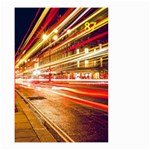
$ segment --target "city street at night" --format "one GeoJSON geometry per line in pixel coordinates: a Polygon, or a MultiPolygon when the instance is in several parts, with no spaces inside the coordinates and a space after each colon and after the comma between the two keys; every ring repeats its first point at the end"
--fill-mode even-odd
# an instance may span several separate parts
{"type": "Polygon", "coordinates": [[[109,111],[108,107],[109,101],[108,88],[109,90],[108,73],[108,8],[15,8],[15,142],[97,142],[108,142],[108,117],[109,111]],[[35,121],[37,118],[41,128],[37,128],[32,118],[29,114],[33,115],[35,121]],[[28,119],[21,120],[21,115],[28,119]],[[26,135],[26,131],[34,133],[26,135]]]}
{"type": "MultiPolygon", "coordinates": [[[[28,87],[24,86],[16,85],[16,89],[19,94],[31,104],[35,106],[35,108],[39,110],[43,113],[46,118],[52,122],[62,130],[70,137],[71,141],[81,142],[96,141],[94,142],[103,141],[107,141],[107,137],[108,131],[107,132],[108,124],[108,117],[107,108],[106,108],[102,106],[100,107],[98,102],[92,103],[88,103],[88,101],[90,102],[98,100],[97,98],[90,97],[89,100],[85,100],[86,96],[81,96],[81,98],[79,93],[78,95],[71,97],[66,97],[69,96],[68,92],[63,91],[54,89],[52,87],[44,86],[37,85],[32,87],[32,86],[28,87]],[[68,96],[65,96],[59,95],[62,93],[68,96]],[[60,93],[55,93],[55,92],[59,92],[60,93]],[[80,101],[78,101],[78,97],[80,101]],[[87,101],[86,103],[84,102],[87,101]]],[[[65,140],[66,137],[62,137],[65,139],[60,139],[56,133],[55,132],[54,137],[59,141],[65,140]]],[[[107,99],[102,99],[103,101],[107,101],[107,99]]]]}
{"type": "Polygon", "coordinates": [[[0,150],[31,150],[106,150],[146,150],[150,149],[149,135],[149,99],[149,67],[149,27],[149,0],[143,0],[118,1],[114,0],[108,1],[94,0],[90,1],[78,0],[44,0],[40,1],[30,0],[17,0],[13,1],[9,0],[1,0],[1,40],[0,61],[1,75],[0,82],[1,100],[0,109],[1,113],[0,120],[0,150]]]}

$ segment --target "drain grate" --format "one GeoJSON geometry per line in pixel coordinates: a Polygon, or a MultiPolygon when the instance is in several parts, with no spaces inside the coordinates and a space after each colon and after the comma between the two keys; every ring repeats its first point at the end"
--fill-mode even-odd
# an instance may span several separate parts
{"type": "Polygon", "coordinates": [[[36,96],[34,97],[26,97],[30,100],[42,100],[47,98],[40,96],[36,96]]]}

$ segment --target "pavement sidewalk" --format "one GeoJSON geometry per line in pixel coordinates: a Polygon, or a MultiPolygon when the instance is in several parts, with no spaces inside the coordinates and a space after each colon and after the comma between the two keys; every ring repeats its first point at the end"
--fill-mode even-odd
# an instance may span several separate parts
{"type": "Polygon", "coordinates": [[[16,104],[15,113],[15,142],[56,142],[55,138],[54,138],[46,128],[35,115],[30,109],[28,106],[18,94],[18,93],[15,92],[15,106],[16,104]]]}

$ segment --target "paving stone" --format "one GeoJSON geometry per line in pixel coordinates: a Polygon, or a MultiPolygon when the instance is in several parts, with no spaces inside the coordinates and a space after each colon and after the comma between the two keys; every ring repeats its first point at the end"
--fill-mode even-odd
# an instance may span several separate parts
{"type": "Polygon", "coordinates": [[[29,122],[24,122],[22,123],[15,123],[15,128],[18,129],[32,129],[32,127],[29,122]]]}
{"type": "Polygon", "coordinates": [[[15,142],[40,142],[40,140],[36,137],[26,137],[24,138],[17,138],[16,137],[15,142]]]}
{"type": "Polygon", "coordinates": [[[56,142],[56,140],[54,138],[48,131],[43,128],[44,129],[40,128],[36,128],[34,129],[36,133],[42,142],[46,142],[51,141],[52,142],[56,142]]]}
{"type": "Polygon", "coordinates": [[[36,137],[37,136],[33,130],[34,129],[16,129],[15,132],[15,138],[29,137],[36,137]]]}
{"type": "Polygon", "coordinates": [[[20,96],[16,93],[16,107],[19,108],[20,112],[15,112],[15,142],[56,142],[56,140],[54,138],[48,131],[45,127],[35,115],[30,109],[26,103],[22,100],[20,96]]]}
{"type": "Polygon", "coordinates": [[[21,123],[28,122],[28,120],[25,115],[21,114],[18,115],[18,113],[15,117],[15,123],[18,122],[16,123],[21,123]]]}

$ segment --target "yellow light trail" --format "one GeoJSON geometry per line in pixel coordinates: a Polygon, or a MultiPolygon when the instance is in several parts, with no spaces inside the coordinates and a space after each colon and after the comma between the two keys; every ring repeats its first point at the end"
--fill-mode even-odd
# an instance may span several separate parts
{"type": "MultiPolygon", "coordinates": [[[[85,34],[85,35],[90,33],[91,32],[95,31],[98,27],[99,28],[104,25],[108,23],[108,18],[105,18],[105,19],[98,23],[94,30],[88,32],[86,31],[82,33],[80,34],[82,35],[77,36],[76,38],[81,38],[79,37],[84,35],[81,34],[86,33],[85,34]]],[[[51,63],[49,64],[44,65],[46,66],[43,65],[42,67],[46,67],[50,65],[51,65],[51,63]]],[[[68,43],[69,42],[72,40],[76,40],[75,39],[74,37],[73,39],[68,40],[70,41],[65,41],[68,43]]],[[[61,44],[58,48],[57,46],[58,49],[61,45],[62,46],[61,44]]],[[[65,45],[63,44],[67,44],[65,43],[62,44],[65,45]]],[[[55,61],[54,64],[56,63],[55,61]]],[[[72,59],[74,59],[73,57],[72,59]]],[[[66,59],[66,58],[65,57],[65,59],[66,59]]]]}
{"type": "MultiPolygon", "coordinates": [[[[46,43],[46,40],[45,40],[41,42],[40,43],[40,39],[36,44],[36,45],[33,46],[23,57],[16,65],[16,67],[20,67],[18,66],[24,61],[29,58],[31,54],[32,54],[43,44],[44,44],[45,41],[46,43]]],[[[66,23],[66,19],[70,19],[80,11],[81,11],[81,8],[78,8],[74,10],[60,25],[59,24],[57,28],[58,28],[64,24],[65,21],[66,23]]],[[[53,33],[52,31],[47,37],[47,40],[48,40],[53,33]]]]}
{"type": "MultiPolygon", "coordinates": [[[[99,54],[100,56],[101,52],[103,56],[103,52],[107,51],[108,49],[108,47],[104,48],[103,48],[99,50],[98,50],[95,52],[89,52],[88,55],[84,53],[85,52],[78,54],[73,55],[75,56],[70,56],[66,58],[60,59],[62,60],[57,60],[53,62],[51,62],[47,64],[45,64],[37,68],[30,69],[23,72],[18,75],[22,75],[24,73],[30,72],[36,69],[39,69],[47,67],[51,65],[56,65],[61,63],[65,63],[66,61],[69,62],[67,61],[74,62],[75,61],[84,59],[90,57],[88,58],[95,56],[93,55],[98,55],[99,54]]],[[[106,54],[108,54],[107,52],[106,54]]]]}
{"type": "Polygon", "coordinates": [[[81,20],[81,17],[87,13],[91,8],[86,9],[83,13],[82,11],[82,13],[79,17],[78,15],[78,18],[65,29],[61,34],[62,36],[64,32],[67,32],[65,31],[71,28],[69,27],[72,27],[80,18],[81,20]]]}
{"type": "MultiPolygon", "coordinates": [[[[68,56],[67,58],[63,58],[60,60],[54,61],[56,62],[51,62],[47,64],[45,64],[37,68],[35,68],[24,71],[23,72],[18,74],[18,75],[22,75],[24,73],[30,72],[37,69],[43,70],[45,68],[50,66],[51,65],[57,65],[61,63],[64,63],[73,59],[77,59],[82,58],[82,60],[85,55],[86,55],[85,52],[83,52],[79,54],[75,54],[72,56],[68,56]]],[[[100,48],[97,46],[88,50],[92,51],[90,50],[95,49],[99,48],[98,49],[100,48]]],[[[106,55],[108,55],[107,51],[106,53],[103,54],[102,52],[101,56],[106,55]]],[[[88,56],[87,57],[92,54],[93,55],[92,53],[93,53],[93,52],[90,52],[88,56]]],[[[106,46],[104,51],[108,49],[108,46],[107,48],[106,46]]],[[[98,54],[96,53],[94,51],[94,55],[95,55],[98,54]]]]}
{"type": "MultiPolygon", "coordinates": [[[[107,9],[108,8],[102,8],[96,12],[85,20],[83,21],[79,24],[70,30],[73,31],[82,25],[89,20],[94,17],[98,14],[107,9]]],[[[65,33],[65,34],[52,43],[48,45],[48,46],[43,49],[44,50],[48,48],[53,44],[54,44],[60,40],[68,34],[69,33],[65,33]]]]}
{"type": "Polygon", "coordinates": [[[68,20],[70,20],[78,14],[83,8],[78,8],[74,10],[74,13],[72,13],[59,25],[58,25],[57,29],[59,30],[61,28],[66,24],[68,24],[66,23],[70,21],[68,20]]]}
{"type": "MultiPolygon", "coordinates": [[[[108,23],[108,18],[105,18],[105,19],[97,24],[94,29],[89,31],[85,30],[85,31],[80,33],[78,36],[71,38],[62,44],[58,46],[57,47],[52,49],[54,51],[56,49],[57,49],[70,42],[73,40],[76,40],[92,32],[105,25],[108,23]]],[[[52,54],[52,53],[51,52],[51,54],[52,54]]]]}
{"type": "MultiPolygon", "coordinates": [[[[25,60],[30,57],[30,55],[34,53],[35,50],[36,52],[37,48],[38,48],[46,41],[42,41],[41,44],[39,41],[39,45],[38,45],[35,47],[33,46],[22,59],[22,62],[18,62],[16,65],[17,68],[24,60],[25,60]]],[[[83,24],[87,21],[95,16],[106,9],[108,8],[101,8],[101,9],[97,11],[97,12],[93,14],[82,22],[72,29],[72,32],[74,30],[83,24]]],[[[75,11],[69,15],[58,27],[55,28],[59,28],[64,22],[68,21],[68,17],[69,19],[71,15],[72,17],[75,12],[75,14],[80,10],[76,9],[77,10],[73,10],[75,11]]],[[[50,35],[51,37],[52,31],[48,36],[47,40],[48,38],[49,40],[50,35]]],[[[55,41],[61,40],[60,39],[59,37],[58,40],[55,41]]],[[[68,33],[64,34],[64,37],[66,34],[68,33]]]]}
{"type": "MultiPolygon", "coordinates": [[[[45,8],[43,12],[35,25],[32,31],[26,40],[21,48],[21,50],[23,50],[33,35],[43,20],[50,9],[51,8],[45,8]]],[[[18,57],[16,62],[17,62],[18,65],[18,62],[20,58],[21,57],[18,57]]],[[[20,65],[23,61],[19,63],[20,65]]]]}
{"type": "Polygon", "coordinates": [[[23,49],[27,44],[37,29],[47,14],[49,12],[50,8],[45,8],[43,12],[35,25],[32,31],[26,40],[22,48],[23,49]]]}

